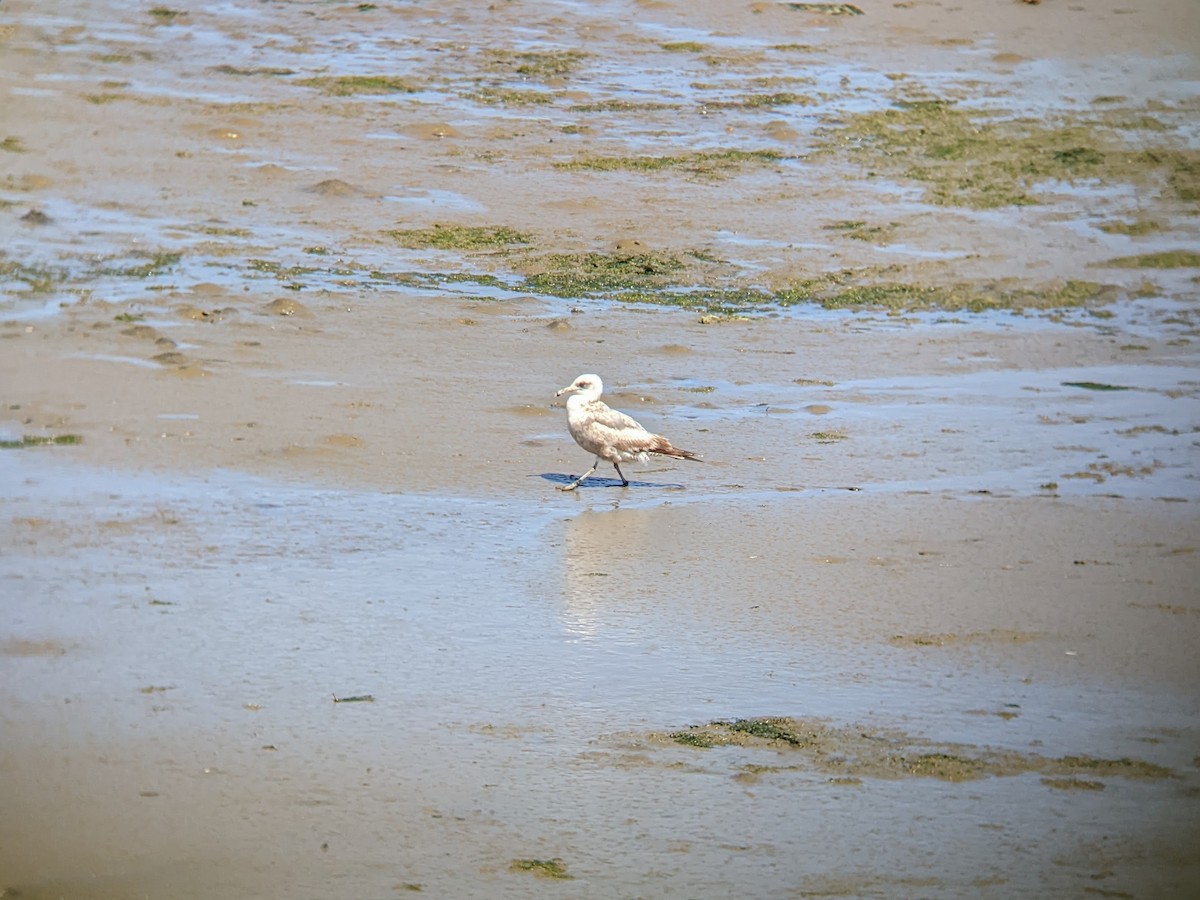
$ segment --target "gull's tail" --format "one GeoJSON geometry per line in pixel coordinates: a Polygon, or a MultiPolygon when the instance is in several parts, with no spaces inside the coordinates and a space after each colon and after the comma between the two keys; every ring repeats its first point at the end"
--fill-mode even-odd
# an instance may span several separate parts
{"type": "Polygon", "coordinates": [[[701,462],[703,461],[701,457],[693,452],[674,447],[667,439],[656,435],[653,444],[649,449],[649,452],[678,459],[689,460],[701,462]]]}

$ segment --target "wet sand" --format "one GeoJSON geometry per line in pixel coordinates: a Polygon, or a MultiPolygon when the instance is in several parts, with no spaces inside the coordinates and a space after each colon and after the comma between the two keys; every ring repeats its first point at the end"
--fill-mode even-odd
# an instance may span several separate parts
{"type": "Polygon", "coordinates": [[[500,4],[490,7],[181,4],[148,10],[95,1],[70,20],[26,2],[0,7],[5,125],[0,136],[0,439],[3,620],[0,642],[0,895],[26,897],[443,897],[1194,896],[1200,886],[1200,599],[1196,262],[1194,4],[1076,6],[861,4],[865,16],[828,15],[777,4],[500,4]],[[920,128],[959,128],[947,106],[1012,121],[1066,121],[1016,197],[989,207],[1003,159],[966,156],[961,171],[932,170],[934,154],[849,129],[862,112],[935,111],[920,128]],[[603,469],[571,495],[555,490],[592,462],[570,439],[554,391],[585,370],[603,375],[607,400],[706,460],[629,466],[624,490],[603,469]],[[1113,263],[1166,253],[1168,268],[1113,263]]]}

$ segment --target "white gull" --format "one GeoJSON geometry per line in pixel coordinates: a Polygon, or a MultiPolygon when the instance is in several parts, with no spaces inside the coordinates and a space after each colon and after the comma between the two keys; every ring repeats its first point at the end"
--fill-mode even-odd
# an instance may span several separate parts
{"type": "Polygon", "coordinates": [[[674,447],[666,438],[648,431],[630,416],[611,408],[600,400],[603,388],[602,380],[596,374],[585,374],[577,377],[572,384],[559,390],[555,396],[571,395],[566,402],[569,432],[580,447],[596,456],[594,464],[588,471],[560,489],[567,491],[573,490],[596,469],[602,460],[611,461],[624,487],[630,484],[619,468],[619,463],[636,460],[646,463],[650,453],[681,459],[701,461],[697,454],[674,447]]]}

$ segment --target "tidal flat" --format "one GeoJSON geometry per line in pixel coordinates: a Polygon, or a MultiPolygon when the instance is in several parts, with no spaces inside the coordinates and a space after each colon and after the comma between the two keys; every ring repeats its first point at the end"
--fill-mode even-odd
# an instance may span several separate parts
{"type": "Polygon", "coordinates": [[[1200,890],[1200,602],[1200,417],[1196,3],[1094,4],[506,3],[489,5],[176,3],[148,8],[98,0],[69,18],[31,1],[0,6],[0,158],[0,576],[5,616],[0,631],[0,895],[36,898],[384,896],[509,897],[1192,897],[1200,890]],[[609,403],[705,457],[702,466],[655,460],[565,494],[555,488],[592,462],[569,438],[554,390],[587,370],[603,376],[609,403]]]}

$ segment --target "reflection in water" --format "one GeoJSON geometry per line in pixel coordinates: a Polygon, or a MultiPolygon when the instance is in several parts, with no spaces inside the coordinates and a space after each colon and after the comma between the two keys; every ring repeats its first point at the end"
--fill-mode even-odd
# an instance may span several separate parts
{"type": "Polygon", "coordinates": [[[593,508],[563,522],[563,626],[576,642],[576,663],[582,675],[603,686],[597,692],[612,709],[674,721],[846,706],[847,701],[859,709],[877,703],[885,682],[861,684],[861,664],[845,653],[811,640],[808,626],[814,624],[815,572],[805,572],[799,558],[764,552],[760,544],[777,548],[803,520],[802,516],[772,517],[768,523],[756,523],[759,506],[734,504],[723,512],[734,535],[714,546],[704,504],[666,504],[649,507],[593,508]]]}
{"type": "Polygon", "coordinates": [[[605,511],[590,509],[566,522],[563,558],[564,593],[563,620],[569,632],[582,639],[613,631],[634,611],[644,611],[644,605],[653,598],[656,592],[645,572],[646,566],[662,565],[659,548],[641,539],[653,524],[647,510],[617,508],[605,511]]]}

